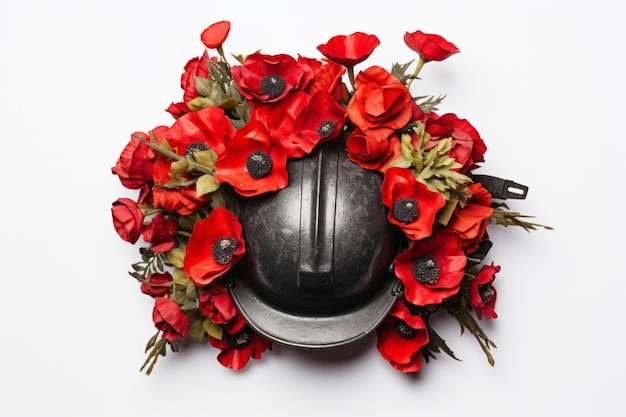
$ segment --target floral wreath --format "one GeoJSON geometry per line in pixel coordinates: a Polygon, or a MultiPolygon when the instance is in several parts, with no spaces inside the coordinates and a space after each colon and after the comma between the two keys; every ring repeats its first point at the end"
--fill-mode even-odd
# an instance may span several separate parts
{"type": "Polygon", "coordinates": [[[393,260],[394,272],[403,289],[383,322],[377,328],[377,349],[393,368],[406,372],[419,372],[422,362],[441,352],[457,358],[428,322],[431,315],[444,309],[475,337],[491,365],[495,364],[489,349],[495,346],[475,319],[495,319],[496,292],[493,282],[501,266],[483,262],[491,244],[486,230],[489,224],[520,226],[528,231],[551,227],[532,223],[497,199],[524,198],[528,188],[497,178],[472,174],[483,160],[486,147],[477,130],[468,121],[450,113],[435,113],[444,96],[413,96],[409,91],[425,63],[444,60],[460,50],[441,36],[417,31],[403,35],[405,44],[419,56],[413,72],[407,73],[414,62],[393,65],[389,71],[377,65],[363,69],[355,76],[354,68],[368,58],[380,42],[375,35],[360,33],[336,36],[317,48],[325,58],[292,57],[286,54],[269,55],[258,52],[246,56],[232,55],[238,64],[229,64],[222,47],[230,31],[230,21],[220,21],[209,26],[200,36],[206,48],[201,56],[188,60],[181,78],[184,99],[166,109],[176,119],[171,126],[159,126],[147,132],[134,132],[112,171],[126,188],[139,191],[136,199],[121,197],[111,205],[115,230],[124,241],[134,244],[141,238],[150,245],[140,248],[141,261],[133,264],[130,275],[139,281],[141,291],[154,298],[153,320],[157,331],[146,346],[147,359],[140,370],[150,374],[159,357],[180,349],[181,341],[190,337],[221,350],[216,359],[227,368],[240,369],[272,348],[272,341],[251,329],[234,303],[223,276],[243,257],[247,247],[233,203],[233,193],[244,198],[275,192],[288,186],[287,161],[309,155],[320,143],[343,139],[349,160],[365,169],[384,174],[381,189],[382,201],[388,208],[388,221],[403,232],[404,248],[393,260]],[[207,49],[217,50],[217,56],[209,56],[207,49]]]}

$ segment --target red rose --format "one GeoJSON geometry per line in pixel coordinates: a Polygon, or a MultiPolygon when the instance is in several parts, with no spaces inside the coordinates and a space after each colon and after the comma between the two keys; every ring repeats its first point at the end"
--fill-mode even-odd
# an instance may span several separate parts
{"type": "Polygon", "coordinates": [[[313,72],[310,67],[299,64],[294,58],[286,54],[268,55],[258,53],[247,56],[243,65],[233,67],[231,72],[234,80],[243,96],[250,100],[257,100],[261,102],[275,102],[282,99],[291,92],[305,88],[313,77],[313,72]]]}
{"type": "MultiPolygon", "coordinates": [[[[147,202],[148,195],[153,183],[153,154],[149,146],[137,139],[131,136],[131,139],[122,152],[116,164],[112,169],[112,173],[118,176],[123,186],[130,189],[140,189],[139,202],[147,202]]],[[[152,130],[157,137],[165,136],[168,130],[167,126],[160,126],[152,130]]],[[[132,136],[137,136],[143,139],[149,139],[148,133],[140,132],[135,132],[132,136]]]]}
{"type": "Polygon", "coordinates": [[[192,111],[191,110],[185,102],[180,102],[178,103],[171,103],[166,110],[169,113],[176,119],[183,116],[183,115],[188,113],[192,111]]]}
{"type": "Polygon", "coordinates": [[[298,56],[298,63],[309,66],[313,71],[314,76],[313,80],[306,89],[305,92],[311,95],[321,90],[329,93],[337,101],[343,103],[347,103],[347,90],[345,85],[342,81],[342,77],[346,70],[344,66],[331,61],[324,62],[309,58],[298,56]]]}
{"type": "Polygon", "coordinates": [[[478,243],[482,240],[485,235],[487,227],[494,210],[491,206],[492,196],[480,183],[473,183],[468,187],[472,194],[466,203],[464,207],[457,206],[448,224],[448,228],[456,233],[461,240],[462,245],[466,252],[473,252],[477,249],[478,243]]]}
{"type": "Polygon", "coordinates": [[[403,302],[398,301],[394,305],[388,316],[385,320],[377,329],[377,348],[385,360],[389,361],[392,367],[403,372],[419,372],[422,360],[422,348],[429,343],[428,331],[425,323],[422,317],[418,315],[412,315],[409,310],[403,302]]]}
{"type": "Polygon", "coordinates": [[[157,185],[153,189],[154,206],[157,208],[162,208],[166,210],[176,212],[183,216],[191,215],[194,211],[206,208],[211,200],[210,194],[206,194],[199,197],[197,195],[195,185],[187,187],[171,188],[165,188],[158,185],[161,184],[165,185],[171,181],[169,174],[171,167],[171,163],[163,160],[156,160],[154,163],[154,180],[157,185]]]}
{"type": "Polygon", "coordinates": [[[458,48],[453,44],[449,42],[439,35],[433,34],[426,34],[418,30],[418,31],[411,33],[407,32],[404,36],[404,40],[407,46],[419,54],[424,61],[443,61],[451,55],[459,52],[458,48]]]}
{"type": "Polygon", "coordinates": [[[431,112],[426,117],[425,123],[426,127],[426,132],[432,136],[426,147],[429,148],[436,146],[442,139],[452,137],[452,147],[448,154],[452,158],[461,165],[460,172],[467,174],[477,167],[479,162],[484,162],[484,154],[486,151],[486,146],[477,130],[465,119],[460,119],[454,114],[450,113],[439,116],[431,112]]]}
{"type": "Polygon", "coordinates": [[[167,138],[169,144],[178,155],[184,155],[190,144],[202,144],[215,151],[218,155],[222,153],[235,134],[236,130],[222,109],[218,107],[209,107],[193,112],[189,113],[177,119],[168,131],[167,138]]]}
{"type": "Polygon", "coordinates": [[[143,229],[142,234],[143,237],[146,242],[152,243],[151,250],[155,252],[166,252],[173,248],[175,244],[174,237],[174,233],[178,227],[178,223],[175,219],[167,218],[161,213],[157,213],[148,225],[143,229]]]}
{"type": "Polygon", "coordinates": [[[187,245],[183,267],[186,274],[197,286],[207,286],[215,279],[223,274],[242,258],[245,252],[245,243],[242,236],[242,227],[236,217],[225,208],[221,207],[213,210],[207,218],[199,221],[195,224],[187,245]]]}
{"type": "Polygon", "coordinates": [[[419,240],[430,236],[437,212],[447,204],[442,194],[430,190],[425,184],[415,180],[412,170],[398,167],[391,167],[386,172],[381,187],[383,203],[389,208],[388,220],[401,228],[410,240],[419,240]]]}
{"type": "Polygon", "coordinates": [[[209,286],[204,287],[204,291],[199,294],[199,309],[203,314],[211,319],[215,324],[222,324],[228,322],[237,314],[237,310],[233,302],[232,297],[228,289],[225,285],[222,280],[214,280],[209,286]]]}
{"type": "Polygon", "coordinates": [[[153,311],[153,320],[156,328],[163,332],[162,337],[175,342],[179,337],[183,339],[188,335],[190,325],[188,317],[183,313],[178,304],[168,298],[158,297],[155,300],[155,305],[153,311]]]}
{"type": "Polygon", "coordinates": [[[217,159],[214,177],[220,182],[228,182],[238,194],[248,197],[282,189],[288,185],[288,175],[286,166],[287,154],[279,142],[272,139],[266,127],[258,121],[252,121],[237,130],[235,137],[225,152],[217,159]]]}
{"type": "Polygon", "coordinates": [[[120,198],[113,203],[111,208],[114,226],[117,233],[122,239],[133,244],[139,239],[143,226],[144,215],[136,202],[128,198],[120,198]]]}
{"type": "Polygon", "coordinates": [[[376,47],[381,43],[375,35],[366,34],[361,32],[356,32],[350,35],[340,35],[332,37],[326,44],[320,44],[317,48],[320,52],[330,60],[346,67],[352,67],[368,58],[376,47]]]}
{"type": "Polygon", "coordinates": [[[469,289],[470,302],[474,308],[479,319],[482,319],[483,316],[488,319],[498,318],[495,309],[495,305],[497,293],[492,284],[495,279],[495,274],[501,270],[500,266],[495,266],[493,262],[489,265],[483,265],[481,269],[474,279],[470,282],[469,289]]]}
{"type": "Polygon", "coordinates": [[[356,78],[356,90],[347,107],[350,120],[366,134],[371,129],[387,129],[391,131],[403,128],[410,122],[413,115],[413,106],[414,102],[407,88],[396,78],[380,66],[372,66],[358,74],[356,78]]]}
{"type": "Polygon", "coordinates": [[[163,273],[154,273],[148,276],[145,281],[141,283],[140,289],[143,293],[151,296],[155,298],[158,297],[163,297],[169,295],[171,291],[171,287],[170,283],[174,280],[169,272],[163,273]]]}
{"type": "Polygon", "coordinates": [[[263,352],[267,349],[271,349],[272,343],[268,340],[252,330],[245,322],[239,314],[234,320],[233,324],[224,332],[222,339],[217,339],[209,335],[209,340],[212,346],[222,350],[217,358],[220,364],[234,370],[239,370],[243,368],[251,358],[257,360],[261,358],[263,352]]]}
{"type": "Polygon", "coordinates": [[[439,304],[445,299],[455,294],[459,291],[464,273],[464,268],[466,264],[466,257],[460,246],[458,239],[451,233],[434,233],[431,237],[415,243],[412,247],[405,250],[395,258],[394,263],[396,276],[403,282],[405,299],[412,304],[422,306],[433,304],[439,304]]]}
{"type": "Polygon", "coordinates": [[[191,58],[184,67],[184,71],[181,77],[181,87],[184,91],[183,100],[186,103],[199,96],[199,94],[196,88],[196,77],[207,78],[209,77],[209,68],[208,66],[209,56],[206,50],[201,57],[191,58]]]}
{"type": "Polygon", "coordinates": [[[401,143],[395,132],[384,129],[371,130],[366,134],[360,128],[355,128],[347,138],[346,143],[349,159],[356,163],[364,169],[377,170],[385,173],[388,163],[401,156],[401,143]]]}
{"type": "Polygon", "coordinates": [[[201,35],[201,41],[207,48],[214,49],[221,47],[223,43],[226,39],[229,33],[231,25],[229,21],[219,21],[211,25],[204,30],[201,35]]]}

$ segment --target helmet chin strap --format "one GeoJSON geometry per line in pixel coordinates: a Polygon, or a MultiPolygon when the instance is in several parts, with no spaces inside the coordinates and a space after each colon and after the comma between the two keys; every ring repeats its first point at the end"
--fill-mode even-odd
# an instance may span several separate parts
{"type": "Polygon", "coordinates": [[[506,180],[498,177],[486,175],[473,175],[472,177],[475,182],[480,182],[484,188],[488,190],[494,199],[499,199],[503,200],[510,199],[525,199],[528,191],[528,187],[514,182],[510,180],[506,180]]]}

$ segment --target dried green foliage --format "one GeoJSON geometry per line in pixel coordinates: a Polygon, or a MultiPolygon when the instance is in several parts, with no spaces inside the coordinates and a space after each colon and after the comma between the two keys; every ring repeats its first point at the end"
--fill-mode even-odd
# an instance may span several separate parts
{"type": "Polygon", "coordinates": [[[512,226],[518,226],[524,228],[528,233],[532,230],[536,230],[540,228],[548,230],[554,230],[553,227],[523,220],[523,219],[534,218],[533,216],[524,215],[518,212],[507,211],[502,209],[502,206],[495,208],[492,218],[495,219],[496,224],[501,225],[505,227],[512,226]]]}
{"type": "Polygon", "coordinates": [[[425,129],[425,125],[421,122],[415,122],[407,132],[401,134],[402,156],[393,162],[391,166],[410,167],[414,168],[414,175],[417,180],[424,183],[432,190],[441,194],[448,200],[454,197],[462,206],[471,195],[466,186],[473,181],[469,177],[457,171],[458,163],[448,155],[452,145],[452,138],[441,139],[433,146],[427,146],[432,139],[425,129]],[[414,144],[414,135],[417,139],[417,148],[414,144]]]}
{"type": "Polygon", "coordinates": [[[444,339],[437,333],[435,331],[432,327],[428,324],[427,329],[429,337],[429,341],[427,345],[423,348],[422,354],[424,359],[428,362],[430,358],[436,359],[435,353],[439,353],[444,352],[449,356],[456,360],[460,360],[455,356],[453,351],[449,348],[444,339]]]}
{"type": "Polygon", "coordinates": [[[420,96],[414,97],[414,100],[422,110],[426,114],[432,111],[438,111],[438,106],[442,103],[446,96],[445,94],[441,94],[437,96],[432,95],[428,96],[420,96]]]}
{"type": "Polygon", "coordinates": [[[144,363],[140,369],[140,373],[146,368],[146,374],[150,375],[160,356],[166,356],[167,346],[169,345],[172,352],[178,352],[180,349],[180,343],[177,341],[173,341],[163,338],[158,338],[160,331],[157,332],[148,342],[146,346],[145,352],[150,351],[144,363]]]}
{"type": "Polygon", "coordinates": [[[135,272],[129,272],[129,274],[142,283],[151,275],[155,273],[163,273],[166,271],[167,257],[166,253],[156,253],[147,248],[140,248],[140,253],[143,261],[132,264],[131,266],[135,272]]]}
{"type": "MultiPolygon", "coordinates": [[[[467,330],[475,337],[486,356],[489,364],[494,367],[495,361],[489,349],[498,347],[491,341],[471,314],[471,304],[469,300],[469,291],[460,291],[457,295],[452,297],[441,305],[456,319],[460,326],[462,335],[467,330]]],[[[473,277],[466,274],[466,278],[473,279],[473,277]]]]}

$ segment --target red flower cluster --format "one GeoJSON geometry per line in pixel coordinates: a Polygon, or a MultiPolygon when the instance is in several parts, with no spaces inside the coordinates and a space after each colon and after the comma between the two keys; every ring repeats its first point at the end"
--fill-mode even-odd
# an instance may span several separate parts
{"type": "Polygon", "coordinates": [[[375,64],[355,73],[355,67],[368,59],[380,42],[376,36],[359,32],[334,37],[317,47],[325,59],[254,53],[229,64],[222,48],[231,28],[230,21],[214,22],[199,37],[206,48],[216,50],[219,56],[210,57],[207,50],[187,62],[181,77],[182,101],[170,105],[167,110],[175,119],[170,126],[158,126],[147,132],[134,132],[112,170],[125,188],[139,191],[136,199],[121,197],[111,205],[114,227],[120,238],[134,245],[141,237],[148,245],[140,250],[143,260],[133,265],[132,275],[141,283],[140,291],[154,298],[153,321],[158,333],[149,341],[148,374],[167,343],[176,351],[180,340],[189,337],[207,341],[220,351],[216,359],[227,368],[240,369],[271,347],[272,342],[252,330],[234,304],[225,280],[247,251],[233,196],[248,198],[277,191],[289,185],[287,161],[311,153],[321,142],[344,140],[350,161],[365,169],[382,173],[382,203],[389,208],[387,220],[405,235],[393,264],[396,277],[402,284],[402,291],[385,321],[377,328],[379,352],[393,367],[403,372],[419,372],[423,358],[440,351],[451,352],[435,334],[428,317],[440,309],[447,310],[477,337],[486,353],[490,343],[470,314],[472,308],[478,320],[496,318],[494,280],[500,266],[481,264],[490,245],[486,227],[496,217],[532,229],[534,225],[514,219],[492,201],[492,194],[479,182],[473,180],[473,172],[484,159],[486,147],[477,130],[467,121],[452,113],[435,114],[431,99],[415,99],[409,88],[426,62],[445,60],[459,49],[438,35],[415,32],[404,35],[405,44],[420,56],[413,74],[404,73],[409,66],[394,66],[391,72],[375,64]],[[350,83],[342,82],[346,72],[350,83]]]}

